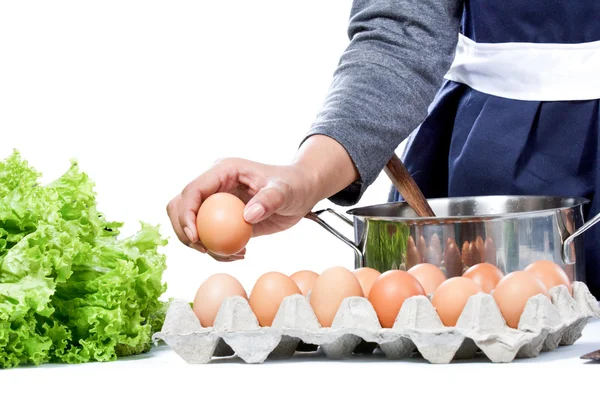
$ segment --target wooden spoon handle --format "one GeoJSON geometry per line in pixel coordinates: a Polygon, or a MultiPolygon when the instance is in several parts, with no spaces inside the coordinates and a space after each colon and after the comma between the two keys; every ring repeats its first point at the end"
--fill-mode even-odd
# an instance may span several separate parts
{"type": "Polygon", "coordinates": [[[386,173],[396,188],[409,205],[413,208],[419,217],[436,217],[423,194],[398,156],[394,153],[384,169],[386,173]]]}

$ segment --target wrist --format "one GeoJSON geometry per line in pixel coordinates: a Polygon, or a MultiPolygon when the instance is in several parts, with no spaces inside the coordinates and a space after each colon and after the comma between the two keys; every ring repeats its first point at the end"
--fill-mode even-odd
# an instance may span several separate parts
{"type": "Polygon", "coordinates": [[[330,197],[347,187],[359,178],[359,174],[351,158],[345,148],[336,140],[328,136],[316,134],[311,136],[304,141],[292,161],[291,165],[301,175],[302,186],[306,188],[307,195],[314,204],[322,200],[330,197]]]}

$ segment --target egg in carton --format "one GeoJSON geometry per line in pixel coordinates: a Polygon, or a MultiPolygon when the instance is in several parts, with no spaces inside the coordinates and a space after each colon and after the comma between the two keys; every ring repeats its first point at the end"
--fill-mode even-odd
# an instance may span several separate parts
{"type": "Polygon", "coordinates": [[[491,294],[479,293],[470,297],[454,328],[443,325],[428,296],[415,296],[405,300],[392,328],[382,328],[374,309],[367,299],[362,297],[348,297],[342,302],[330,327],[321,327],[307,297],[298,294],[287,297],[283,300],[270,327],[261,327],[247,300],[240,296],[228,297],[222,304],[212,327],[202,327],[188,301],[174,300],[168,310],[162,330],[153,336],[154,342],[163,341],[188,363],[209,363],[214,357],[235,355],[247,363],[261,363],[269,359],[291,358],[296,352],[299,344],[319,346],[329,359],[342,359],[351,357],[359,345],[372,344],[378,346],[388,359],[398,360],[409,357],[416,351],[430,363],[449,363],[453,360],[473,358],[480,351],[493,363],[506,363],[518,358],[536,357],[543,351],[552,351],[560,345],[571,345],[579,339],[585,326],[591,318],[600,316],[600,306],[583,282],[573,282],[573,296],[564,285],[550,289],[551,300],[541,294],[529,299],[521,316],[518,329],[509,328],[491,294]]]}

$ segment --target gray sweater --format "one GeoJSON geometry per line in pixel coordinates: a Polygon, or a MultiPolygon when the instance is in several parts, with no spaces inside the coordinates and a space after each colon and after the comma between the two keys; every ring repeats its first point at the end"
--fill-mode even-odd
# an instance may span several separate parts
{"type": "Polygon", "coordinates": [[[332,202],[343,206],[355,204],[377,177],[398,146],[426,117],[428,107],[440,87],[453,59],[462,13],[462,0],[353,0],[348,31],[350,42],[341,57],[324,103],[306,137],[316,134],[326,135],[336,140],[346,149],[357,168],[360,176],[356,182],[330,198],[332,202]]]}

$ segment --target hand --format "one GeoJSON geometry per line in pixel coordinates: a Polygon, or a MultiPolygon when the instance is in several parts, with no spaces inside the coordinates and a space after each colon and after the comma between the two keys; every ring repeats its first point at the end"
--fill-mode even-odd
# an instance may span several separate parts
{"type": "Polygon", "coordinates": [[[199,240],[195,220],[202,201],[216,192],[227,192],[235,195],[246,203],[244,217],[247,222],[253,224],[253,237],[276,233],[290,228],[303,218],[319,200],[315,190],[311,190],[315,183],[310,170],[299,164],[280,166],[273,166],[237,158],[219,160],[212,167],[186,186],[182,192],[168,203],[167,212],[177,236],[182,243],[203,253],[207,253],[219,261],[231,261],[244,259],[245,249],[235,255],[224,257],[210,253],[199,240]]]}
{"type": "Polygon", "coordinates": [[[168,203],[167,212],[177,236],[182,243],[203,253],[207,253],[219,261],[231,261],[244,259],[245,249],[233,256],[224,257],[209,253],[198,237],[195,218],[203,200],[218,192],[230,192],[246,203],[244,217],[247,222],[253,224],[253,237],[276,233],[290,228],[303,218],[321,200],[329,197],[343,189],[359,178],[358,171],[348,153],[342,145],[330,137],[316,134],[309,137],[302,143],[290,165],[280,166],[267,165],[239,158],[229,158],[218,161],[212,167],[186,186],[182,192],[168,203]]]}

